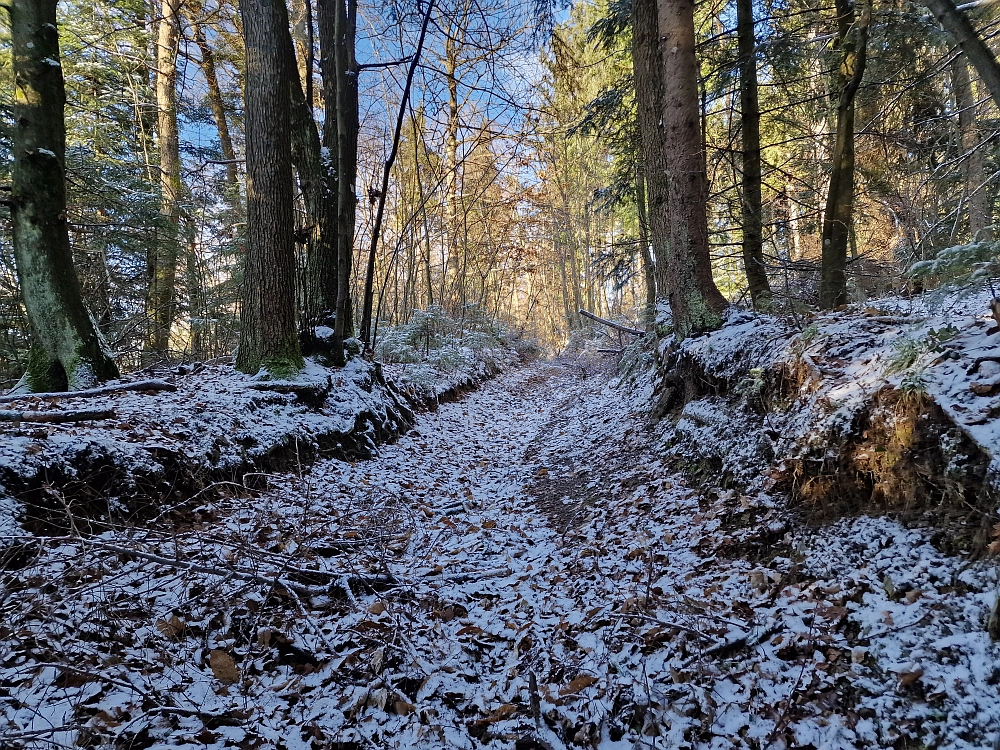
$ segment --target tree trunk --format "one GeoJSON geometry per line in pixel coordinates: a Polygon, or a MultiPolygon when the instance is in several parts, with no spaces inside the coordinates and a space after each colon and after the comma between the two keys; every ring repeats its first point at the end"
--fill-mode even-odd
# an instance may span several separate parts
{"type": "Polygon", "coordinates": [[[320,6],[331,2],[336,6],[333,18],[335,35],[335,63],[337,146],[336,154],[338,237],[338,288],[335,329],[335,346],[353,335],[353,319],[350,295],[351,268],[353,263],[353,250],[356,208],[356,178],[359,122],[358,97],[358,69],[355,52],[357,0],[321,0],[320,6]]]}
{"type": "Polygon", "coordinates": [[[737,28],[740,68],[741,123],[742,141],[742,215],[743,229],[742,248],[744,264],[750,295],[755,308],[767,310],[771,305],[772,297],[763,255],[762,198],[762,178],[760,132],[755,26],[753,12],[753,0],[737,0],[737,28]]]}
{"type": "Polygon", "coordinates": [[[953,0],[924,0],[925,4],[931,11],[935,18],[956,41],[974,68],[996,104],[1000,107],[1000,67],[994,54],[978,34],[970,21],[956,6],[953,0]]]}
{"type": "Polygon", "coordinates": [[[641,260],[645,284],[645,321],[646,329],[649,333],[655,330],[656,314],[656,291],[655,268],[650,251],[648,214],[647,215],[644,179],[640,168],[636,170],[636,199],[638,218],[638,228],[641,260]]]}
{"type": "Polygon", "coordinates": [[[181,170],[177,113],[177,58],[179,35],[179,0],[162,0],[157,34],[155,87],[157,106],[157,126],[160,167],[160,192],[161,202],[157,242],[151,269],[148,297],[148,312],[152,325],[150,344],[152,351],[162,356],[168,354],[171,328],[175,315],[175,295],[176,273],[181,240],[180,229],[181,170]]]}
{"type": "Polygon", "coordinates": [[[28,369],[18,389],[42,392],[85,389],[119,374],[82,300],[81,288],[73,262],[66,219],[64,87],[56,22],[56,0],[13,0],[10,6],[14,80],[14,161],[12,183],[12,206],[13,244],[18,278],[35,341],[29,355],[28,369]]]}
{"type": "Polygon", "coordinates": [[[667,271],[669,264],[669,231],[667,169],[663,147],[663,134],[661,116],[663,105],[663,92],[660,71],[661,57],[658,38],[656,0],[633,0],[632,9],[633,31],[631,50],[636,91],[638,128],[640,137],[639,154],[647,204],[647,219],[650,245],[652,252],[657,299],[667,300],[667,271]]]}
{"type": "Polygon", "coordinates": [[[238,172],[235,153],[226,112],[216,69],[214,52],[206,39],[201,23],[203,8],[200,0],[188,0],[188,11],[194,39],[200,53],[200,67],[206,80],[208,101],[217,125],[223,159],[225,160],[226,182],[234,190],[238,184],[238,172]]]}
{"type": "Polygon", "coordinates": [[[714,283],[709,247],[707,217],[708,186],[700,125],[697,58],[695,51],[694,0],[658,0],[658,25],[662,60],[660,70],[663,77],[663,152],[668,169],[669,237],[670,255],[667,273],[668,293],[676,337],[683,339],[692,333],[720,327],[728,303],[714,283]]]}
{"type": "Polygon", "coordinates": [[[975,112],[976,102],[969,74],[967,61],[964,57],[956,56],[951,63],[952,79],[958,113],[958,139],[961,151],[965,156],[963,165],[964,195],[968,205],[969,235],[972,240],[989,240],[990,236],[987,229],[992,223],[989,189],[986,185],[985,156],[982,148],[978,146],[977,132],[975,126],[975,112]]]}
{"type": "Polygon", "coordinates": [[[321,140],[307,95],[303,90],[286,8],[282,0],[275,0],[282,26],[285,30],[279,41],[283,75],[288,84],[291,136],[291,159],[296,170],[305,208],[306,261],[305,322],[308,326],[327,325],[336,310],[337,288],[337,234],[335,198],[331,190],[332,179],[330,159],[324,159],[321,140]]]}
{"type": "Polygon", "coordinates": [[[288,376],[301,368],[302,362],[295,322],[295,265],[293,245],[293,209],[288,82],[285,77],[279,40],[288,34],[287,23],[274,0],[240,0],[246,50],[244,108],[247,166],[247,248],[245,265],[241,339],[235,366],[243,372],[254,373],[263,368],[279,377],[288,376]]]}
{"type": "Polygon", "coordinates": [[[865,71],[870,14],[870,9],[866,4],[862,8],[861,17],[856,20],[854,4],[849,0],[836,0],[838,19],[838,39],[841,55],[841,63],[835,75],[835,85],[840,94],[837,115],[836,140],[833,156],[830,182],[823,223],[820,295],[820,305],[828,310],[847,303],[846,266],[853,212],[855,169],[854,127],[855,99],[865,71]]]}

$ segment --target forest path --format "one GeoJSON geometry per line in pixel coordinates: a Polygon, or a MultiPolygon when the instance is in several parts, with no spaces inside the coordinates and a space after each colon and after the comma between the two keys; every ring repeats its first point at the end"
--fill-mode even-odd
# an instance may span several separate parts
{"type": "Polygon", "coordinates": [[[1000,722],[996,651],[980,619],[992,601],[995,570],[941,554],[927,541],[930,535],[883,518],[853,518],[816,530],[796,527],[781,498],[743,497],[710,485],[695,491],[660,452],[663,436],[647,430],[641,398],[631,399],[612,376],[567,361],[511,370],[463,399],[419,416],[415,429],[365,462],[323,460],[307,470],[268,475],[269,490],[223,498],[195,498],[154,525],[118,528],[98,536],[40,539],[36,557],[4,577],[0,591],[0,747],[167,747],[303,750],[510,748],[805,748],[898,747],[901,731],[939,747],[972,748],[1000,722]]]}

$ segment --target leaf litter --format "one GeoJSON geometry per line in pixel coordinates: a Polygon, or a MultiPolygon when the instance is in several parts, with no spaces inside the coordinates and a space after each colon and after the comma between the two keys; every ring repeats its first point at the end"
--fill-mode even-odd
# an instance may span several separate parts
{"type": "Polygon", "coordinates": [[[998,595],[995,565],[946,556],[931,545],[932,529],[907,528],[889,518],[852,517],[817,529],[795,524],[780,497],[690,485],[644,420],[649,389],[628,395],[608,374],[557,363],[533,365],[508,373],[462,400],[419,417],[414,429],[367,462],[320,461],[310,471],[269,475],[267,487],[214,498],[196,514],[147,528],[118,527],[91,537],[39,537],[29,561],[4,575],[0,598],[0,740],[3,747],[340,748],[723,748],[984,747],[1000,722],[998,653],[985,627],[998,595]]]}

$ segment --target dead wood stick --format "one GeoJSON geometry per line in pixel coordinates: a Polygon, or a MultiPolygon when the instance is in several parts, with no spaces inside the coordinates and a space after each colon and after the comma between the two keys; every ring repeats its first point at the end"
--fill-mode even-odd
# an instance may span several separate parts
{"type": "Polygon", "coordinates": [[[35,412],[31,411],[24,412],[11,410],[0,410],[0,422],[28,422],[61,423],[113,419],[117,415],[111,410],[104,410],[35,412]]]}
{"type": "Polygon", "coordinates": [[[996,355],[987,355],[989,356],[978,357],[974,362],[967,370],[967,375],[974,375],[981,365],[986,362],[1000,362],[1000,356],[996,355]]]}
{"type": "MultiPolygon", "coordinates": [[[[231,577],[246,581],[268,585],[278,585],[301,594],[312,596],[329,595],[339,582],[335,581],[329,586],[298,584],[276,575],[264,575],[236,569],[225,569],[162,556],[126,548],[88,538],[87,543],[117,554],[128,555],[170,567],[224,577],[231,577]]],[[[372,576],[368,577],[340,576],[339,583],[348,587],[344,594],[353,595],[349,585],[370,585],[374,583],[394,583],[390,576],[372,576]]],[[[316,575],[337,578],[337,574],[318,570],[293,570],[285,571],[305,575],[316,575]]]]}
{"type": "Polygon", "coordinates": [[[712,656],[729,654],[741,649],[755,646],[784,629],[784,624],[776,624],[754,637],[749,634],[717,645],[690,657],[683,662],[682,668],[686,668],[700,659],[712,656]]]}
{"type": "Polygon", "coordinates": [[[176,391],[176,386],[163,380],[148,380],[119,384],[108,385],[85,390],[61,392],[23,393],[0,396],[0,403],[10,403],[16,401],[34,398],[45,399],[80,398],[91,398],[118,392],[133,391],[161,391],[172,392],[176,391]]]}
{"type": "Polygon", "coordinates": [[[596,315],[585,310],[581,309],[577,313],[587,318],[603,324],[617,330],[639,336],[645,336],[646,332],[620,324],[602,317],[596,315]]]}

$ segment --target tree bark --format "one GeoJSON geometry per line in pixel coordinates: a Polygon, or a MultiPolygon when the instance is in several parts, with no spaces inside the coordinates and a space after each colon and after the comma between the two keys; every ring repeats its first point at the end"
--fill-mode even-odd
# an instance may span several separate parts
{"type": "Polygon", "coordinates": [[[149,345],[152,351],[162,356],[169,352],[170,334],[176,311],[175,292],[176,274],[180,242],[180,203],[182,186],[177,113],[177,58],[179,35],[179,0],[162,0],[157,34],[155,88],[157,107],[157,128],[160,169],[160,213],[156,247],[151,269],[148,297],[148,312],[152,326],[149,345]]]}
{"type": "Polygon", "coordinates": [[[656,0],[633,0],[632,9],[633,32],[631,53],[633,64],[637,106],[637,120],[640,138],[639,151],[647,204],[647,219],[657,299],[668,299],[667,272],[669,264],[669,217],[667,163],[663,149],[664,141],[661,114],[663,107],[663,93],[660,69],[661,59],[658,36],[656,0]]]}
{"type": "Polygon", "coordinates": [[[328,67],[324,69],[324,86],[332,83],[333,92],[327,91],[327,107],[335,112],[335,144],[337,203],[337,300],[335,314],[334,356],[340,361],[343,357],[342,342],[353,335],[353,320],[350,290],[356,208],[356,176],[359,121],[358,102],[358,67],[355,54],[357,0],[320,0],[319,5],[321,42],[332,49],[332,56],[324,49],[323,56],[328,67]]]}
{"type": "Polygon", "coordinates": [[[758,88],[755,27],[753,12],[753,0],[737,0],[737,29],[740,75],[741,121],[742,145],[742,219],[743,227],[742,248],[744,264],[750,294],[754,307],[759,310],[770,308],[772,297],[763,254],[762,199],[762,177],[758,88]]]}
{"type": "Polygon", "coordinates": [[[865,71],[870,20],[870,7],[863,4],[860,18],[856,18],[853,0],[836,0],[838,19],[838,41],[841,54],[841,63],[835,74],[835,89],[840,91],[837,115],[836,137],[828,195],[823,220],[820,295],[820,305],[828,310],[847,303],[846,265],[853,213],[855,178],[855,154],[854,137],[855,99],[865,71]]]}
{"type": "Polygon", "coordinates": [[[13,0],[10,9],[14,80],[14,162],[12,182],[12,204],[13,244],[19,282],[35,341],[29,355],[28,369],[17,390],[45,391],[80,390],[118,376],[117,368],[84,304],[70,246],[66,217],[64,87],[56,22],[56,0],[13,0]]]}
{"type": "Polygon", "coordinates": [[[295,316],[292,177],[290,135],[290,102],[279,40],[288,34],[287,23],[274,0],[240,0],[246,50],[244,94],[247,168],[247,246],[243,291],[242,328],[236,367],[243,372],[254,373],[263,368],[280,377],[290,375],[302,367],[295,316]]]}
{"type": "Polygon", "coordinates": [[[992,225],[990,192],[986,186],[985,159],[983,148],[979,147],[975,122],[975,112],[976,102],[969,74],[967,61],[964,57],[956,56],[951,63],[952,80],[958,114],[958,142],[964,157],[963,169],[964,187],[964,195],[968,208],[968,228],[971,241],[992,239],[986,228],[992,225]]]}
{"type": "Polygon", "coordinates": [[[305,208],[306,230],[306,323],[311,326],[319,324],[326,325],[335,313],[337,294],[337,234],[335,198],[331,190],[332,179],[330,158],[324,158],[323,147],[307,94],[303,90],[286,8],[282,0],[274,0],[285,31],[279,41],[283,76],[288,85],[291,135],[291,159],[296,170],[305,208]]]}
{"type": "Polygon", "coordinates": [[[695,49],[694,0],[658,0],[657,14],[662,61],[660,69],[663,77],[663,107],[662,112],[665,163],[668,167],[669,239],[670,255],[667,273],[668,297],[672,313],[675,335],[681,340],[692,333],[719,328],[728,302],[715,285],[709,249],[707,216],[708,186],[700,125],[697,58],[695,49]]]}
{"type": "Polygon", "coordinates": [[[979,35],[970,21],[956,6],[953,0],[924,0],[925,4],[945,30],[953,37],[978,74],[996,104],[1000,108],[1000,67],[994,54],[979,35]]]}
{"type": "Polygon", "coordinates": [[[650,252],[649,233],[649,225],[646,207],[645,181],[640,167],[636,169],[636,199],[638,219],[638,229],[641,261],[645,284],[645,325],[648,332],[655,331],[656,313],[656,286],[654,261],[650,252]]]}

